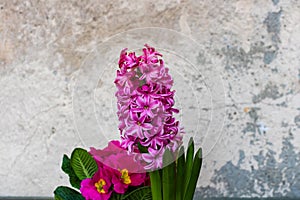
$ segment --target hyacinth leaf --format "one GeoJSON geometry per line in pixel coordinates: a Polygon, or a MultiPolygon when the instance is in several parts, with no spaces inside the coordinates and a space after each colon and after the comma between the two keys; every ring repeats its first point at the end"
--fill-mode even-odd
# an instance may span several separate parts
{"type": "Polygon", "coordinates": [[[189,141],[189,143],[187,151],[185,167],[185,173],[184,171],[185,178],[183,186],[184,188],[184,194],[185,194],[188,187],[188,184],[191,176],[193,164],[194,150],[194,142],[192,136],[189,141]]]}
{"type": "Polygon", "coordinates": [[[183,198],[183,189],[185,189],[182,184],[184,181],[184,176],[185,158],[184,147],[182,146],[179,151],[178,157],[177,159],[176,182],[176,200],[182,200],[183,198]]]}
{"type": "Polygon", "coordinates": [[[54,194],[55,200],[84,200],[84,197],[78,192],[73,189],[70,188],[65,186],[60,186],[55,189],[54,194]]]}
{"type": "Polygon", "coordinates": [[[97,165],[95,161],[89,153],[85,150],[80,148],[76,148],[72,153],[71,158],[71,165],[75,173],[80,180],[86,179],[87,178],[91,178],[95,173],[98,169],[97,165]]]}
{"type": "Polygon", "coordinates": [[[149,186],[144,186],[146,187],[143,187],[136,189],[123,197],[122,200],[152,200],[151,189],[149,186]]]}
{"type": "Polygon", "coordinates": [[[80,189],[80,185],[81,181],[76,175],[72,167],[71,166],[71,162],[68,156],[64,154],[61,168],[69,177],[69,181],[71,185],[75,188],[80,189]]]}
{"type": "Polygon", "coordinates": [[[176,178],[176,164],[174,160],[174,157],[172,153],[169,149],[166,149],[163,156],[163,162],[165,167],[162,170],[162,183],[163,195],[163,199],[169,200],[170,199],[175,200],[175,198],[176,192],[175,194],[176,185],[174,181],[176,178]]]}
{"type": "Polygon", "coordinates": [[[162,190],[161,179],[160,170],[154,170],[156,171],[149,172],[151,185],[152,199],[155,200],[162,200],[162,190]]]}
{"type": "Polygon", "coordinates": [[[190,180],[188,184],[188,188],[185,194],[185,196],[184,200],[192,200],[193,198],[196,187],[200,172],[202,164],[202,149],[200,148],[197,152],[194,159],[192,170],[192,174],[190,180]]]}

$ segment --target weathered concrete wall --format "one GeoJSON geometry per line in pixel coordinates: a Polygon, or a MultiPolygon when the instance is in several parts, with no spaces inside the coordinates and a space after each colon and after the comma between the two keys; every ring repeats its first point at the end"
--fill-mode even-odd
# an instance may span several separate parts
{"type": "Polygon", "coordinates": [[[300,2],[296,0],[284,0],[182,1],[160,0],[155,3],[148,1],[37,1],[21,1],[1,0],[0,5],[0,114],[0,149],[0,195],[35,195],[50,196],[57,185],[67,184],[67,177],[59,170],[63,153],[70,153],[75,146],[101,145],[105,142],[99,132],[108,139],[117,138],[113,81],[115,73],[117,54],[124,44],[131,48],[141,47],[143,41],[160,48],[175,80],[177,106],[182,109],[181,120],[189,135],[193,135],[206,152],[197,195],[209,197],[216,196],[235,196],[242,197],[281,196],[300,197],[300,36],[300,2]],[[162,29],[135,29],[129,34],[121,32],[142,27],[158,27],[162,29]],[[87,104],[92,90],[95,106],[87,104]],[[101,65],[103,58],[110,61],[109,67],[101,65]],[[191,37],[199,44],[199,48],[193,48],[191,37]],[[191,70],[189,62],[196,63],[196,71],[191,70]],[[90,72],[97,72],[91,79],[90,72]],[[101,129],[95,126],[95,122],[100,124],[101,129]],[[122,33],[112,38],[116,33],[122,33]]]}

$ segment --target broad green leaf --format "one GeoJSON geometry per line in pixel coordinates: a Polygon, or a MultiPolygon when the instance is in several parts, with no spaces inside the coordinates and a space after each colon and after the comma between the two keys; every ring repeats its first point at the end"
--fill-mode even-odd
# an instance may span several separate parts
{"type": "Polygon", "coordinates": [[[177,159],[176,182],[176,200],[182,200],[183,198],[184,189],[185,189],[184,185],[182,184],[184,181],[184,174],[185,160],[185,156],[184,147],[182,146],[179,151],[179,156],[177,159]]]}
{"type": "Polygon", "coordinates": [[[89,153],[85,150],[80,148],[76,148],[72,153],[71,158],[71,165],[75,173],[80,180],[86,179],[87,178],[91,178],[95,173],[98,169],[97,165],[95,161],[89,153]]]}
{"type": "Polygon", "coordinates": [[[151,189],[149,186],[144,186],[146,187],[142,187],[138,188],[135,190],[126,195],[121,199],[124,200],[152,200],[151,189]]]}
{"type": "Polygon", "coordinates": [[[152,196],[153,200],[162,200],[162,188],[161,179],[160,170],[157,170],[149,172],[150,177],[151,187],[152,196]]]}
{"type": "Polygon", "coordinates": [[[80,185],[81,181],[76,175],[71,165],[70,159],[69,159],[67,155],[64,155],[63,158],[62,166],[61,167],[64,172],[69,175],[69,181],[71,185],[75,188],[80,189],[80,185]]]}
{"type": "Polygon", "coordinates": [[[162,183],[163,195],[163,199],[170,200],[175,200],[175,195],[176,195],[175,191],[176,187],[176,182],[173,181],[176,180],[176,166],[172,152],[170,150],[166,149],[163,156],[163,163],[165,167],[162,170],[162,183]]]}
{"type": "Polygon", "coordinates": [[[192,136],[189,141],[187,152],[186,158],[185,169],[184,176],[185,174],[185,180],[183,186],[184,184],[184,195],[186,191],[187,190],[189,181],[191,176],[193,164],[194,150],[194,142],[192,136]]]}
{"type": "Polygon", "coordinates": [[[188,188],[185,194],[184,200],[192,200],[193,198],[196,187],[200,172],[202,164],[202,149],[200,148],[197,152],[194,159],[192,170],[192,174],[190,180],[188,184],[188,188]]]}
{"type": "Polygon", "coordinates": [[[55,198],[55,200],[84,200],[84,197],[78,192],[68,187],[64,186],[60,186],[56,188],[54,192],[55,198]]]}
{"type": "MultiPolygon", "coordinates": [[[[143,200],[152,200],[152,193],[150,192],[148,193],[147,193],[140,199],[143,200]]],[[[127,199],[130,200],[132,199],[127,199]]]]}

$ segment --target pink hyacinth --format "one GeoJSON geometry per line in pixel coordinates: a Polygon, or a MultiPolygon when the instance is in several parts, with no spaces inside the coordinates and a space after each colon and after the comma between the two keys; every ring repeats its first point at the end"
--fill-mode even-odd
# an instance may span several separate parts
{"type": "Polygon", "coordinates": [[[121,146],[131,152],[138,151],[138,146],[141,145],[148,150],[148,153],[142,156],[144,161],[148,163],[144,168],[154,170],[162,167],[162,156],[166,147],[175,153],[182,142],[183,128],[179,126],[179,122],[172,115],[179,112],[174,106],[174,95],[175,91],[171,89],[173,82],[172,78],[162,59],[162,54],[158,53],[153,47],[146,45],[141,56],[136,56],[135,52],[127,52],[127,48],[121,51],[119,63],[120,70],[117,70],[117,75],[115,82],[117,89],[116,96],[118,101],[117,104],[118,110],[117,114],[120,122],[119,127],[121,138],[121,146]]]}

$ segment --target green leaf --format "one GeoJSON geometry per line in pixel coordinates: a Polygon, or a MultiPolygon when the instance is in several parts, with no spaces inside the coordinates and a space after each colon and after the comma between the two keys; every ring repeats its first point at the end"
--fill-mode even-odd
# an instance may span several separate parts
{"type": "Polygon", "coordinates": [[[184,200],[192,200],[193,198],[196,187],[200,172],[202,164],[202,149],[200,148],[197,152],[195,156],[194,163],[193,161],[192,174],[190,180],[188,184],[188,188],[185,194],[184,200]]]}
{"type": "Polygon", "coordinates": [[[163,164],[166,165],[162,170],[162,183],[163,195],[163,199],[170,200],[175,200],[175,198],[176,192],[175,194],[176,185],[174,181],[175,179],[176,181],[176,165],[174,160],[174,156],[170,150],[166,149],[163,156],[163,164]]]}
{"type": "Polygon", "coordinates": [[[157,170],[149,172],[150,177],[151,187],[152,196],[153,200],[162,200],[162,188],[161,181],[160,170],[157,170]]]}
{"type": "Polygon", "coordinates": [[[184,195],[182,196],[185,196],[186,190],[187,190],[189,181],[191,176],[193,164],[194,148],[194,142],[192,136],[189,141],[189,145],[188,146],[186,159],[185,170],[185,180],[183,185],[184,189],[184,195]]]}
{"type": "Polygon", "coordinates": [[[61,169],[67,174],[71,173],[73,170],[71,166],[69,157],[65,154],[63,156],[63,160],[62,164],[61,169]]]}
{"type": "Polygon", "coordinates": [[[55,189],[54,194],[55,200],[84,200],[84,197],[78,192],[68,187],[64,186],[60,186],[55,189]]]}
{"type": "Polygon", "coordinates": [[[181,200],[183,199],[183,195],[184,191],[183,191],[185,188],[183,184],[180,184],[184,182],[184,174],[185,160],[185,156],[184,147],[182,146],[179,151],[179,156],[177,159],[176,182],[176,200],[181,200]]]}
{"type": "Polygon", "coordinates": [[[126,195],[121,199],[124,200],[152,200],[151,189],[149,186],[144,186],[146,187],[142,187],[138,188],[135,190],[126,195]]]}
{"type": "Polygon", "coordinates": [[[114,192],[113,192],[110,198],[110,200],[123,200],[123,195],[122,194],[118,194],[114,192]]]}
{"type": "Polygon", "coordinates": [[[80,180],[86,179],[87,178],[91,178],[95,173],[98,169],[97,165],[95,161],[89,153],[85,150],[80,148],[76,148],[72,153],[71,158],[71,165],[75,173],[80,180]]]}
{"type": "Polygon", "coordinates": [[[64,155],[63,158],[62,166],[61,167],[64,172],[69,175],[69,181],[71,185],[75,188],[80,189],[80,185],[81,181],[76,175],[71,165],[70,159],[69,159],[67,155],[64,155]]]}

